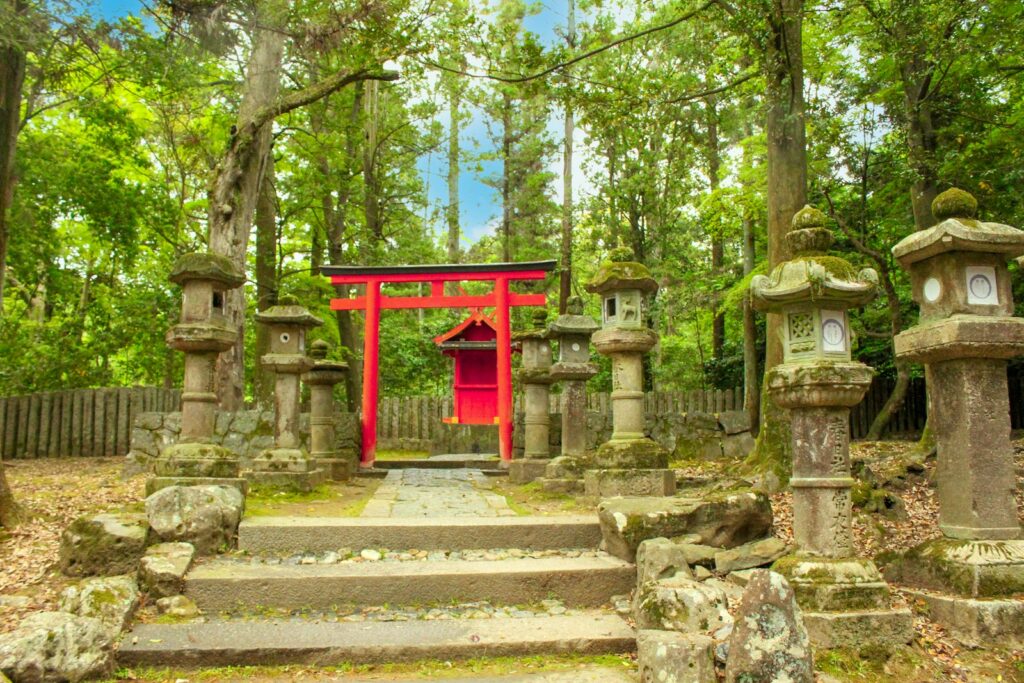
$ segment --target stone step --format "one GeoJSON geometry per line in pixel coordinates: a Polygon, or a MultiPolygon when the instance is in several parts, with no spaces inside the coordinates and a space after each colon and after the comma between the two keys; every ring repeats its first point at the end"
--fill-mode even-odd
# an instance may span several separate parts
{"type": "Polygon", "coordinates": [[[214,560],[196,565],[186,577],[185,592],[207,614],[235,609],[278,608],[327,609],[343,605],[424,605],[457,602],[488,601],[494,604],[523,604],[556,597],[572,607],[592,607],[607,604],[612,596],[628,593],[635,585],[635,569],[633,565],[603,554],[598,557],[523,559],[472,561],[461,560],[287,565],[244,564],[229,560],[214,560]]]}
{"type": "Polygon", "coordinates": [[[244,519],[239,528],[238,549],[254,554],[338,551],[342,548],[360,549],[369,548],[436,550],[456,550],[501,547],[511,547],[537,550],[567,548],[596,548],[602,539],[597,515],[566,515],[546,517],[506,517],[486,518],[464,517],[440,518],[398,518],[372,517],[348,518],[326,517],[255,517],[244,519]]]}
{"type": "Polygon", "coordinates": [[[636,647],[633,630],[619,617],[599,611],[582,615],[500,619],[358,623],[326,623],[283,621],[227,622],[214,620],[190,624],[140,624],[123,636],[117,656],[119,666],[170,666],[175,668],[299,664],[319,665],[403,662],[427,659],[454,659],[555,654],[601,654],[634,652],[636,647]]]}
{"type": "Polygon", "coordinates": [[[377,459],[374,463],[374,468],[387,470],[394,469],[459,469],[468,468],[486,470],[500,470],[499,458],[476,458],[469,456],[464,459],[453,459],[449,460],[437,459],[407,459],[397,460],[377,459]]]}

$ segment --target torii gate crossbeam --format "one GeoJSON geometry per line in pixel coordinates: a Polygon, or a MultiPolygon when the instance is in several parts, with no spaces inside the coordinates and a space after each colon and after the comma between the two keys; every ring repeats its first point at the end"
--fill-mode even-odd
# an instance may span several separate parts
{"type": "Polygon", "coordinates": [[[515,306],[543,306],[547,303],[545,294],[520,294],[509,291],[509,282],[516,280],[542,280],[555,268],[555,261],[517,263],[416,265],[367,267],[330,265],[321,267],[321,273],[329,277],[333,285],[365,285],[365,296],[331,299],[331,310],[364,310],[363,388],[362,393],[362,452],[360,466],[368,469],[374,465],[377,436],[377,420],[380,311],[385,310],[425,308],[495,308],[497,327],[497,378],[499,449],[502,462],[506,464],[512,459],[512,393],[510,307],[515,306]],[[429,282],[432,288],[430,296],[390,297],[382,295],[381,286],[386,283],[413,283],[429,282]],[[493,281],[494,287],[490,293],[483,295],[444,295],[444,282],[493,281]]]}

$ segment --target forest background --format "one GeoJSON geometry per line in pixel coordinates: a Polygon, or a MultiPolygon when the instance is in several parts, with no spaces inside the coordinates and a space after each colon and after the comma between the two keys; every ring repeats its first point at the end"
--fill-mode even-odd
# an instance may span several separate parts
{"type": "MultiPolygon", "coordinates": [[[[221,362],[222,407],[265,401],[273,387],[256,362],[268,343],[252,317],[289,293],[327,322],[311,336],[329,340],[352,368],[337,397],[354,410],[360,390],[360,316],[328,309],[335,291],[317,269],[326,263],[370,265],[558,259],[560,269],[542,285],[556,314],[619,241],[650,267],[662,287],[650,308],[650,323],[662,336],[649,368],[649,387],[663,391],[742,386],[756,416],[761,375],[779,356],[774,334],[743,296],[750,278],[786,257],[782,237],[794,212],[807,202],[828,213],[836,233],[835,252],[882,275],[882,295],[854,318],[856,356],[896,380],[892,408],[917,369],[894,361],[891,336],[917,319],[907,280],[888,252],[904,235],[932,224],[930,200],[953,185],[976,195],[982,219],[1024,226],[1024,5],[1017,0],[713,0],[709,1],[517,0],[180,0],[142,3],[137,13],[106,20],[98,7],[57,0],[0,0],[0,394],[137,384],[180,385],[183,359],[163,342],[179,310],[179,290],[166,280],[173,260],[184,252],[213,248],[244,266],[248,284],[227,304],[245,340],[221,362]],[[468,217],[467,180],[492,188],[489,220],[468,217]],[[539,13],[564,20],[535,32],[539,13]]],[[[450,367],[431,339],[462,319],[464,310],[387,311],[381,331],[382,395],[444,394],[450,383],[450,367]]],[[[605,365],[591,388],[608,389],[605,365]]],[[[529,312],[520,310],[513,328],[527,327],[529,312]]],[[[413,284],[390,293],[418,293],[413,284]]]]}

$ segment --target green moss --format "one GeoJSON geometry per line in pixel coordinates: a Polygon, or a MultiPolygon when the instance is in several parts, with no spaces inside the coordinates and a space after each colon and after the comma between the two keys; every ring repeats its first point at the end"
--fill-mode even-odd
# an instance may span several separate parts
{"type": "Polygon", "coordinates": [[[806,205],[794,215],[792,221],[791,226],[793,230],[797,230],[826,227],[828,224],[828,217],[820,210],[809,205],[806,205]]]}
{"type": "Polygon", "coordinates": [[[824,268],[829,275],[836,279],[848,282],[857,281],[858,271],[854,266],[841,257],[815,254],[797,257],[792,261],[808,261],[816,263],[824,268]]]}
{"type": "Polygon", "coordinates": [[[193,252],[181,255],[173,264],[169,277],[170,281],[179,284],[195,279],[208,279],[232,287],[237,287],[244,283],[244,277],[229,259],[217,253],[193,252]]]}
{"type": "Polygon", "coordinates": [[[600,293],[610,289],[638,289],[649,292],[657,290],[657,284],[651,276],[649,269],[643,264],[633,261],[618,262],[614,261],[607,261],[602,263],[591,280],[586,286],[587,291],[600,293]]]}
{"type": "Polygon", "coordinates": [[[940,221],[950,218],[972,219],[977,216],[978,204],[976,199],[969,193],[958,188],[951,188],[937,195],[931,204],[932,212],[935,218],[940,221]]]}

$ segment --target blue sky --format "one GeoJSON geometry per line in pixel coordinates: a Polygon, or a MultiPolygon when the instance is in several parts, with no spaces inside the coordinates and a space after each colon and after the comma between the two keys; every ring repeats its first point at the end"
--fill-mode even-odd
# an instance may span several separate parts
{"type": "MultiPolygon", "coordinates": [[[[482,177],[497,177],[501,171],[501,163],[497,161],[483,162],[483,172],[478,174],[469,166],[475,162],[464,162],[460,180],[460,216],[465,247],[493,229],[493,225],[500,215],[500,197],[496,191],[484,184],[482,177]]],[[[433,207],[442,208],[447,204],[447,150],[439,150],[430,156],[424,155],[418,160],[418,167],[428,188],[429,197],[433,207]]],[[[463,154],[474,156],[494,150],[488,138],[484,116],[478,111],[471,111],[471,117],[460,134],[460,141],[463,154]]],[[[565,24],[564,11],[555,11],[546,4],[540,4],[540,13],[526,17],[524,24],[526,29],[538,35],[543,43],[550,45],[559,39],[556,28],[565,24]]],[[[95,0],[93,6],[97,15],[110,20],[141,11],[142,3],[137,0],[95,0]]],[[[553,132],[561,128],[561,117],[555,116],[550,127],[553,132]]],[[[552,166],[560,173],[561,159],[552,159],[552,166]]],[[[439,113],[447,130],[447,113],[443,111],[439,113]]],[[[436,228],[440,231],[445,229],[442,215],[436,228]]],[[[554,186],[561,189],[560,177],[554,186]]]]}

